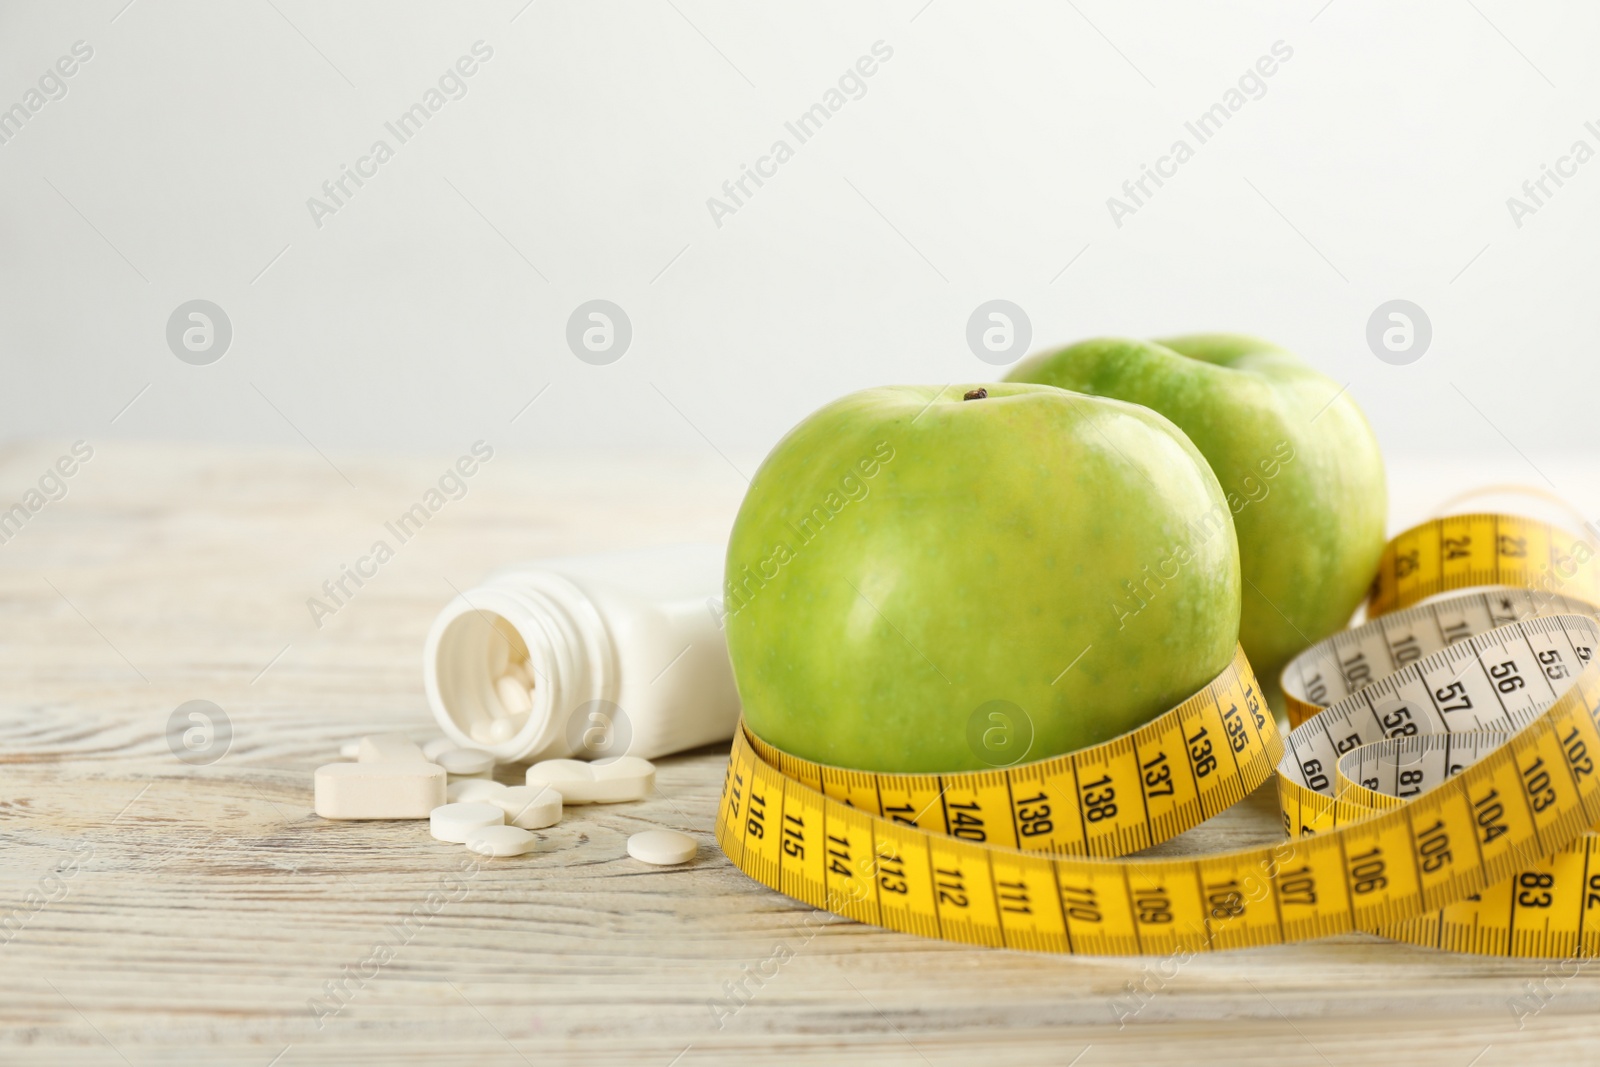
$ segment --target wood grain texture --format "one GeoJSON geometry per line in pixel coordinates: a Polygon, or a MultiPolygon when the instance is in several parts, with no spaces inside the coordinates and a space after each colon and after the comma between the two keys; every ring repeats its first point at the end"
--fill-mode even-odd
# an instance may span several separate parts
{"type": "MultiPolygon", "coordinates": [[[[573,810],[532,855],[459,873],[465,850],[431,840],[422,823],[335,824],[311,814],[310,772],[348,738],[379,729],[430,729],[418,671],[422,638],[435,609],[493,565],[542,555],[723,536],[745,484],[729,464],[654,457],[577,463],[496,458],[319,630],[304,603],[434,482],[453,456],[411,461],[335,457],[338,471],[308,450],[246,453],[108,443],[0,554],[0,1062],[64,1064],[559,1063],[595,1064],[844,1063],[1408,1063],[1592,1062],[1600,1032],[1600,967],[1453,956],[1359,936],[1186,960],[1065,959],[947,945],[828,918],[751,882],[723,859],[710,834],[726,754],[714,748],[660,761],[658,794],[644,803],[573,810]],[[224,707],[236,732],[225,758],[190,767],[170,754],[165,733],[173,708],[195,698],[224,707]],[[626,835],[654,825],[684,830],[701,840],[700,858],[684,869],[651,869],[625,857],[626,835]],[[749,970],[771,973],[736,1012],[711,1011],[749,970]],[[318,1018],[307,1003],[361,972],[336,1013],[318,1018]],[[1544,1008],[1518,1022],[1515,1001],[1544,1008]]],[[[1174,852],[1235,847],[1276,837],[1270,791],[1163,847],[1174,852]]],[[[51,441],[0,453],[0,508],[19,496],[65,445],[51,441]]]]}

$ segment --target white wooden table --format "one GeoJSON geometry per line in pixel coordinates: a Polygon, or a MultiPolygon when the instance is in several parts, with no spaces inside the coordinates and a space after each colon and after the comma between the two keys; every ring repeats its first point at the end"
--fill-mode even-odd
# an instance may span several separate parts
{"type": "MultiPolygon", "coordinates": [[[[310,771],[348,738],[379,729],[430,727],[418,672],[422,636],[437,606],[493,565],[538,555],[724,536],[744,485],[720,458],[572,463],[496,458],[319,631],[304,603],[432,484],[453,457],[385,462],[335,457],[343,477],[312,452],[250,453],[106,442],[69,482],[69,496],[40,510],[0,553],[0,1063],[267,1064],[440,1062],[485,1064],[944,1063],[1349,1063],[1490,1065],[1600,1060],[1600,968],[1453,956],[1357,936],[1188,961],[1056,958],[948,945],[832,919],[813,933],[809,909],[751,882],[725,861],[709,834],[726,755],[714,749],[660,761],[659,795],[641,804],[573,811],[531,858],[499,862],[427,902],[466,853],[430,839],[421,824],[330,824],[310,813],[310,771]],[[216,701],[235,728],[229,752],[209,767],[184,765],[167,748],[168,715],[192,698],[216,701]],[[649,869],[624,857],[625,836],[650,825],[680,828],[700,837],[701,857],[687,869],[649,869]],[[720,1027],[708,1005],[776,954],[793,955],[720,1027]],[[1520,1026],[1511,1005],[1532,982],[1549,1002],[1520,1026]],[[309,1003],[343,981],[343,1007],[318,1019],[309,1003]],[[409,936],[393,927],[420,908],[409,936]]],[[[1277,831],[1267,793],[1166,847],[1213,848],[1271,840],[1277,831]]],[[[66,447],[53,441],[0,452],[0,508],[10,505],[66,447]]]]}

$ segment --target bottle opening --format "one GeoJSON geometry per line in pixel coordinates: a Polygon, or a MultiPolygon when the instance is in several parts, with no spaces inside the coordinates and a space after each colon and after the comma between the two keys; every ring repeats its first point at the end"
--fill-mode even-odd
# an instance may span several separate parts
{"type": "Polygon", "coordinates": [[[730,737],[738,717],[738,699],[719,623],[707,607],[707,593],[720,585],[726,553],[717,545],[692,545],[524,564],[498,570],[446,603],[430,627],[422,655],[425,695],[439,727],[457,744],[488,750],[504,763],[575,757],[602,763],[627,754],[651,757],[730,737]]]}
{"type": "Polygon", "coordinates": [[[433,667],[430,688],[450,722],[463,735],[455,740],[501,754],[524,749],[548,716],[549,697],[539,676],[542,671],[530,655],[528,644],[514,622],[493,610],[468,607],[448,620],[437,634],[437,646],[428,658],[433,667]]]}

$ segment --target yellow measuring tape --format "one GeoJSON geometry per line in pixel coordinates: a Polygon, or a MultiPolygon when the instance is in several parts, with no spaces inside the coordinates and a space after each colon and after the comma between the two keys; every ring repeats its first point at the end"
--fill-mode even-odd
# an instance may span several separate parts
{"type": "Polygon", "coordinates": [[[1148,724],[1100,746],[1006,769],[943,775],[891,775],[826,767],[777,751],[742,727],[735,738],[716,826],[719,845],[753,879],[816,907],[871,924],[961,942],[1064,953],[1157,954],[1292,942],[1355,929],[1463,951],[1530,956],[1600,955],[1600,856],[1591,868],[1589,827],[1599,822],[1600,666],[1592,663],[1600,629],[1593,549],[1572,534],[1532,520],[1477,514],[1437,520],[1404,533],[1387,547],[1367,610],[1374,621],[1314,646],[1286,668],[1283,686],[1298,727],[1282,738],[1242,652],[1210,685],[1148,724]],[[1275,768],[1287,839],[1274,846],[1194,857],[1118,858],[1181,833],[1252,793],[1275,768]],[[1420,599],[1482,586],[1510,586],[1412,608],[1420,599]]]}

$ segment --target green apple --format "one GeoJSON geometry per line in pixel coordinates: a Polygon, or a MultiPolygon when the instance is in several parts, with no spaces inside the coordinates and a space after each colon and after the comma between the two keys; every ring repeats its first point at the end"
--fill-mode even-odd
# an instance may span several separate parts
{"type": "Polygon", "coordinates": [[[1125,733],[1194,693],[1228,665],[1236,645],[1241,593],[1236,541],[1220,487],[1200,453],[1171,422],[1147,408],[1036,385],[1000,384],[985,387],[886,387],[855,393],[825,406],[792,430],[762,463],[737,514],[728,550],[723,610],[730,655],[747,722],[757,735],[787,752],[827,764],[886,772],[943,772],[1000,766],[1072,751],[1125,733]]]}
{"type": "Polygon", "coordinates": [[[1281,701],[1276,680],[1292,655],[1344,626],[1368,589],[1385,541],[1387,497],[1383,464],[1373,432],[1348,392],[1289,353],[1266,342],[1245,336],[1219,334],[1179,337],[1156,342],[1121,339],[1090,340],[1022,361],[1007,377],[1142,404],[1176,423],[1205,456],[1225,491],[1237,532],[1244,583],[1241,642],[1275,707],[1281,701]]]}

